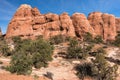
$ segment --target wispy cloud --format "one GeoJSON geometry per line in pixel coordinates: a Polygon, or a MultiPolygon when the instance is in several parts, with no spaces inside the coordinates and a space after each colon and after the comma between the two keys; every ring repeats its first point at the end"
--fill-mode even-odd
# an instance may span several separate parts
{"type": "Polygon", "coordinates": [[[0,0],[1,5],[0,6],[0,16],[1,14],[0,20],[10,20],[16,8],[15,6],[6,0],[0,0]]]}

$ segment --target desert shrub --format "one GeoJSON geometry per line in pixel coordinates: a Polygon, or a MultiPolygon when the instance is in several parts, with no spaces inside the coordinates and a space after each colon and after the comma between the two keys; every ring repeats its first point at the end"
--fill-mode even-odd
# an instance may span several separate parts
{"type": "Polygon", "coordinates": [[[25,55],[25,53],[21,51],[19,52],[18,52],[12,56],[12,59],[10,65],[11,63],[11,65],[7,67],[7,71],[8,70],[12,73],[22,74],[26,75],[31,73],[32,69],[32,59],[29,57],[31,56],[25,55]]]}
{"type": "Polygon", "coordinates": [[[85,59],[89,54],[89,53],[91,50],[93,46],[91,45],[82,45],[82,46],[77,42],[79,41],[73,40],[71,41],[70,42],[70,46],[69,46],[67,51],[68,55],[67,53],[67,58],[71,58],[80,59],[85,59]]]}
{"type": "Polygon", "coordinates": [[[115,38],[115,42],[114,40],[113,45],[118,46],[116,47],[120,47],[120,32],[115,38]]]}
{"type": "Polygon", "coordinates": [[[6,41],[3,36],[0,36],[0,53],[4,56],[9,56],[13,53],[12,52],[8,46],[8,45],[6,41]]]}
{"type": "Polygon", "coordinates": [[[5,45],[1,46],[1,52],[3,56],[8,56],[12,55],[12,52],[6,43],[5,45]]]}
{"type": "Polygon", "coordinates": [[[12,37],[13,42],[16,43],[21,43],[22,40],[21,40],[20,36],[16,36],[12,37]]]}
{"type": "Polygon", "coordinates": [[[82,52],[82,48],[80,47],[70,47],[69,46],[68,51],[67,57],[70,58],[75,58],[76,59],[84,57],[83,56],[82,52]]]}
{"type": "Polygon", "coordinates": [[[98,54],[97,53],[96,58],[97,59],[93,60],[93,66],[92,71],[93,69],[93,74],[97,80],[115,80],[117,75],[117,69],[118,69],[117,65],[111,66],[108,64],[104,56],[102,55],[104,54],[98,54]]]}
{"type": "Polygon", "coordinates": [[[65,36],[61,35],[57,35],[50,38],[50,43],[53,44],[58,44],[64,42],[65,42],[65,36]]]}
{"type": "Polygon", "coordinates": [[[84,78],[88,76],[92,77],[92,64],[90,63],[82,63],[84,64],[80,64],[75,66],[75,71],[76,69],[77,73],[76,75],[81,79],[84,80],[84,78]]]}
{"type": "Polygon", "coordinates": [[[85,80],[83,79],[87,76],[89,76],[96,80],[116,80],[118,66],[116,65],[111,66],[111,65],[108,64],[103,54],[97,54],[95,58],[96,59],[92,61],[94,62],[90,64],[91,63],[87,63],[86,65],[86,63],[78,65],[75,67],[77,71],[77,75],[80,79],[85,80]]]}
{"type": "Polygon", "coordinates": [[[84,34],[83,41],[88,42],[92,42],[93,40],[92,34],[88,32],[87,32],[84,34]]]}
{"type": "Polygon", "coordinates": [[[106,52],[101,46],[100,48],[98,48],[96,52],[99,53],[104,54],[102,55],[106,54],[106,52]]]}
{"type": "Polygon", "coordinates": [[[65,41],[69,41],[73,38],[75,37],[66,36],[65,39],[65,41]]]}
{"type": "Polygon", "coordinates": [[[106,52],[103,47],[99,47],[101,48],[98,48],[94,50],[89,54],[92,56],[97,56],[95,55],[100,54],[105,55],[106,53],[106,52]]]}
{"type": "Polygon", "coordinates": [[[70,47],[74,47],[78,45],[79,43],[79,41],[75,38],[71,38],[69,41],[69,43],[70,47]]]}
{"type": "Polygon", "coordinates": [[[38,40],[32,42],[31,45],[31,51],[33,58],[32,56],[33,62],[34,67],[38,68],[47,66],[47,62],[51,60],[52,60],[52,55],[54,47],[51,45],[50,44],[50,43],[42,39],[38,39],[38,40]]]}
{"type": "Polygon", "coordinates": [[[36,68],[45,67],[46,67],[48,62],[48,61],[52,60],[53,47],[49,42],[44,40],[45,39],[39,38],[33,41],[28,39],[21,40],[21,39],[17,37],[16,39],[16,36],[14,40],[13,40],[15,45],[14,54],[11,58],[12,58],[11,63],[11,64],[12,65],[8,66],[8,70],[13,73],[22,74],[26,74],[30,73],[32,65],[33,66],[36,68]]]}
{"type": "Polygon", "coordinates": [[[103,41],[102,37],[98,35],[98,36],[95,37],[93,41],[95,43],[100,44],[98,43],[103,43],[103,41]]]}

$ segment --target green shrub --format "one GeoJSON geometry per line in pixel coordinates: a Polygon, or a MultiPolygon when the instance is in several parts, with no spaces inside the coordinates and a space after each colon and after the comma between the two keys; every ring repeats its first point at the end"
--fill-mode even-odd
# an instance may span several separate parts
{"type": "Polygon", "coordinates": [[[88,76],[92,77],[92,64],[90,63],[82,63],[84,64],[80,64],[75,66],[75,71],[76,69],[77,73],[76,75],[81,79],[84,80],[84,78],[88,76]]]}
{"type": "Polygon", "coordinates": [[[22,40],[21,40],[20,36],[16,36],[12,37],[13,42],[16,43],[21,43],[22,40]]]}
{"type": "Polygon", "coordinates": [[[86,34],[85,32],[83,39],[84,37],[83,41],[88,42],[92,42],[93,41],[93,37],[91,33],[87,32],[86,34]]]}
{"type": "Polygon", "coordinates": [[[13,40],[15,45],[14,54],[11,58],[12,58],[11,63],[11,65],[7,68],[10,72],[20,74],[27,74],[31,72],[31,69],[33,65],[35,68],[46,67],[48,63],[48,61],[52,60],[52,56],[53,50],[54,49],[52,45],[47,41],[46,41],[43,39],[39,37],[39,38],[33,41],[28,39],[22,40],[20,38],[16,37],[13,40]]]}
{"type": "Polygon", "coordinates": [[[98,36],[95,37],[93,41],[94,42],[98,44],[101,43],[103,43],[103,41],[102,37],[98,35],[98,36]]]}
{"type": "Polygon", "coordinates": [[[79,43],[79,41],[75,38],[71,38],[69,41],[69,43],[70,47],[74,47],[78,45],[79,43]]]}
{"type": "Polygon", "coordinates": [[[104,56],[102,55],[104,54],[97,54],[96,58],[97,59],[93,60],[94,65],[93,63],[93,67],[92,71],[93,69],[93,74],[96,78],[98,80],[116,80],[117,73],[117,69],[118,69],[117,65],[111,66],[108,64],[104,56]]]}
{"type": "Polygon", "coordinates": [[[97,49],[93,52],[89,54],[92,56],[97,56],[95,55],[99,54],[105,55],[106,54],[106,50],[105,52],[104,48],[101,47],[97,49]]]}
{"type": "Polygon", "coordinates": [[[58,44],[64,42],[65,42],[65,36],[61,35],[57,35],[50,38],[50,40],[51,44],[58,44]]]}
{"type": "Polygon", "coordinates": [[[6,43],[5,45],[1,46],[1,51],[3,56],[8,56],[12,55],[12,52],[6,43]]]}
{"type": "Polygon", "coordinates": [[[13,53],[12,52],[8,46],[8,45],[6,41],[3,36],[0,36],[0,53],[4,56],[9,56],[13,53]]]}
{"type": "Polygon", "coordinates": [[[77,75],[80,79],[85,80],[83,79],[87,76],[89,76],[93,78],[93,80],[95,79],[96,80],[116,80],[118,66],[116,65],[111,66],[111,65],[108,64],[103,54],[97,54],[95,58],[95,60],[93,60],[93,63],[87,63],[81,64],[76,66],[75,68],[77,71],[77,75]]]}
{"type": "Polygon", "coordinates": [[[118,46],[116,47],[120,47],[120,32],[116,37],[114,43],[113,41],[113,45],[118,46]]]}
{"type": "Polygon", "coordinates": [[[31,60],[30,56],[24,54],[26,53],[23,52],[19,52],[15,54],[12,56],[11,64],[10,62],[11,65],[7,67],[7,71],[8,70],[12,73],[22,74],[26,75],[31,73],[32,69],[32,58],[31,60]]]}
{"type": "Polygon", "coordinates": [[[73,58],[78,59],[83,57],[82,50],[82,48],[80,47],[70,47],[69,46],[68,51],[67,57],[69,58],[73,58]]]}
{"type": "Polygon", "coordinates": [[[67,58],[71,58],[80,59],[87,59],[85,58],[89,55],[89,51],[90,53],[93,46],[91,45],[82,45],[82,46],[77,43],[79,42],[75,40],[71,40],[70,42],[70,46],[69,46],[67,51],[68,55],[67,53],[67,58]]]}
{"type": "Polygon", "coordinates": [[[39,39],[37,40],[32,42],[31,47],[31,51],[33,55],[33,63],[36,68],[45,67],[46,66],[48,61],[52,60],[52,55],[54,47],[52,45],[51,46],[49,42],[43,40],[43,39],[39,39]],[[39,64],[40,64],[40,65],[39,66],[39,64]]]}

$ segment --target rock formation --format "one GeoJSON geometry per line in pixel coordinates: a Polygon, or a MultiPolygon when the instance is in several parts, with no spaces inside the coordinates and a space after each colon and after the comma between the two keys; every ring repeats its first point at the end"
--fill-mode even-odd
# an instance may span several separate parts
{"type": "Polygon", "coordinates": [[[116,28],[117,32],[120,32],[120,18],[116,18],[116,28]]]}
{"type": "Polygon", "coordinates": [[[88,32],[92,34],[93,36],[95,34],[93,29],[89,23],[89,22],[84,14],[76,13],[74,14],[73,14],[71,18],[72,18],[73,23],[75,30],[76,36],[82,38],[85,33],[88,32]]]}
{"type": "Polygon", "coordinates": [[[66,13],[61,14],[60,16],[56,14],[51,13],[45,14],[40,14],[39,10],[36,8],[31,8],[31,6],[24,4],[23,6],[22,4],[15,14],[13,18],[10,22],[8,26],[7,32],[6,34],[6,38],[8,38],[14,36],[19,36],[23,38],[32,38],[32,39],[36,37],[37,36],[41,35],[45,38],[49,38],[56,35],[61,35],[59,34],[66,36],[75,36],[74,25],[73,27],[72,20],[71,21],[70,16],[66,13]]]}
{"type": "Polygon", "coordinates": [[[110,14],[106,14],[99,12],[94,12],[89,14],[87,19],[84,14],[79,13],[75,13],[70,17],[66,12],[60,15],[54,14],[53,13],[41,14],[37,8],[33,8],[29,5],[25,4],[20,6],[13,17],[8,26],[7,32],[5,37],[8,38],[12,37],[13,36],[19,36],[23,38],[29,38],[33,39],[38,36],[41,35],[45,38],[47,39],[53,36],[62,34],[61,35],[74,37],[75,36],[79,38],[82,38],[85,33],[87,32],[91,33],[94,37],[98,35],[102,36],[105,41],[108,40],[114,40],[116,35],[117,35],[117,31],[120,31],[120,19],[116,19],[115,16],[114,16],[110,14]]]}
{"type": "Polygon", "coordinates": [[[108,40],[114,40],[116,35],[116,31],[115,18],[113,15],[108,14],[104,14],[100,12],[92,12],[94,13],[90,13],[88,17],[89,22],[91,26],[92,26],[94,30],[96,35],[98,35],[102,36],[105,41],[108,40]]]}

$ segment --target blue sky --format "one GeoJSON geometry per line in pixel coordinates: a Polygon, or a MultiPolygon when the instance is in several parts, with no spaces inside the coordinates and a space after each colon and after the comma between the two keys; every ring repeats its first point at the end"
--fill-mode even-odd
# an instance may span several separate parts
{"type": "Polygon", "coordinates": [[[33,7],[37,7],[40,11],[42,14],[50,12],[58,14],[60,14],[64,12],[68,12],[70,16],[71,15],[75,12],[78,12],[83,13],[87,16],[90,12],[99,11],[105,13],[107,13],[115,15],[116,17],[120,17],[120,0],[0,0],[0,26],[2,30],[3,33],[5,33],[9,22],[14,14],[17,8],[22,4],[29,4],[33,7]]]}

